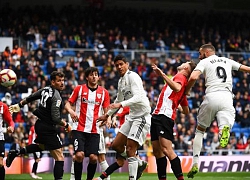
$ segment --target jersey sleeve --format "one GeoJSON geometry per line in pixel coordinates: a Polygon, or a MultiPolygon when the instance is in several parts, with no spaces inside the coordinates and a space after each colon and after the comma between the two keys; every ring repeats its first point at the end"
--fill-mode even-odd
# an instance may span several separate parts
{"type": "Polygon", "coordinates": [[[74,104],[77,100],[80,89],[82,85],[77,85],[79,86],[76,86],[68,99],[68,101],[72,104],[74,104]]]}
{"type": "Polygon", "coordinates": [[[186,96],[183,96],[183,97],[180,103],[181,106],[188,106],[188,101],[186,96]]]}
{"type": "Polygon", "coordinates": [[[205,64],[206,60],[200,60],[200,61],[195,68],[194,71],[201,71],[201,73],[203,73],[205,68],[205,64]]]}
{"type": "Polygon", "coordinates": [[[242,64],[239,63],[231,59],[228,59],[228,60],[232,65],[232,70],[234,70],[238,71],[240,67],[242,64]]]}
{"type": "Polygon", "coordinates": [[[108,92],[105,88],[104,90],[104,97],[103,108],[107,108],[110,104],[110,97],[108,92]]]}
{"type": "Polygon", "coordinates": [[[173,81],[174,81],[182,85],[183,86],[184,85],[186,80],[184,76],[178,73],[178,74],[175,75],[173,79],[173,81]]]}
{"type": "Polygon", "coordinates": [[[28,103],[41,98],[41,93],[43,89],[44,88],[40,89],[32,94],[26,98],[26,100],[28,103]]]}
{"type": "Polygon", "coordinates": [[[13,128],[14,130],[15,125],[13,119],[12,120],[12,115],[10,113],[8,109],[8,107],[5,103],[1,103],[3,104],[3,112],[0,112],[3,114],[3,118],[7,123],[7,124],[13,128]]]}

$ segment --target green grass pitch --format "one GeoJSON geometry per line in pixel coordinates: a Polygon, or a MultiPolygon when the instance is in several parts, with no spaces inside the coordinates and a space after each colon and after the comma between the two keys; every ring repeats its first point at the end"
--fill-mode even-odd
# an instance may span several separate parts
{"type": "MultiPolygon", "coordinates": [[[[206,173],[202,173],[200,172],[195,176],[193,180],[219,180],[231,180],[248,179],[250,180],[250,172],[226,172],[206,173]]],[[[8,180],[24,180],[32,179],[29,174],[19,174],[17,175],[6,175],[5,179],[8,180]]],[[[128,178],[128,174],[126,173],[115,173],[111,175],[111,179],[114,180],[127,180],[128,178]]],[[[145,173],[144,173],[140,180],[157,180],[157,174],[145,173]]],[[[53,174],[42,173],[38,175],[44,178],[42,179],[44,180],[53,180],[53,174]]],[[[167,175],[167,179],[170,180],[176,180],[176,179],[172,173],[167,175]]],[[[70,180],[70,174],[64,174],[63,180],[70,180]]],[[[86,179],[86,174],[83,174],[82,179],[86,179]]],[[[185,173],[184,175],[186,180],[188,179],[185,173]]],[[[96,174],[97,176],[99,175],[97,174],[96,174]]]]}

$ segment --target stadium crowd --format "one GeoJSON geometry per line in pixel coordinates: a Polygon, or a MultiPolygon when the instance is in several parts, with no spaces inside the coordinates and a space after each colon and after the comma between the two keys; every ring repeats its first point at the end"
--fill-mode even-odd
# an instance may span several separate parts
{"type": "MultiPolygon", "coordinates": [[[[226,12],[207,12],[203,13],[175,11],[164,12],[153,10],[149,12],[141,10],[123,9],[116,8],[112,9],[102,9],[87,7],[83,9],[79,7],[65,6],[58,13],[50,6],[22,7],[16,10],[12,9],[6,5],[0,11],[0,16],[5,18],[0,18],[0,37],[23,38],[30,45],[26,48],[15,43],[12,52],[8,46],[3,51],[0,57],[0,69],[9,68],[14,70],[17,75],[18,80],[17,84],[10,88],[1,87],[2,101],[9,105],[15,104],[28,95],[49,84],[48,74],[55,70],[62,70],[66,76],[66,88],[62,93],[64,100],[68,98],[76,85],[84,83],[84,70],[90,66],[101,67],[101,79],[100,84],[109,90],[112,103],[117,94],[116,86],[119,77],[113,62],[114,50],[152,50],[164,52],[177,51],[165,58],[163,62],[156,58],[147,57],[147,53],[143,52],[135,59],[131,59],[130,68],[141,76],[153,110],[160,91],[164,83],[153,71],[151,67],[152,60],[170,77],[176,75],[178,65],[192,58],[188,55],[178,52],[179,50],[186,51],[197,51],[201,44],[212,43],[216,48],[218,54],[229,52],[237,52],[242,54],[230,57],[243,64],[250,65],[250,58],[246,54],[250,49],[250,35],[248,30],[250,18],[250,14],[226,12]],[[73,48],[77,53],[69,56],[65,65],[59,67],[58,64],[65,55],[62,50],[56,48],[73,48]],[[87,51],[83,49],[91,49],[94,51],[87,51]]],[[[234,86],[233,91],[235,95],[234,104],[236,111],[236,120],[230,140],[226,150],[216,151],[219,147],[217,122],[215,121],[207,131],[203,148],[206,155],[216,154],[230,155],[234,149],[245,150],[245,154],[250,152],[250,107],[249,103],[250,97],[249,92],[250,78],[248,74],[244,73],[233,72],[234,86]],[[240,128],[246,131],[240,132],[240,128]]],[[[199,79],[189,97],[190,114],[186,116],[179,113],[176,119],[174,149],[179,151],[182,155],[191,155],[191,146],[195,131],[197,112],[205,91],[204,79],[199,79]]],[[[14,134],[5,134],[6,143],[10,144],[19,141],[21,147],[26,142],[33,117],[32,112],[36,107],[37,101],[25,106],[21,112],[13,115],[16,126],[14,134]]],[[[60,127],[58,130],[66,151],[71,141],[69,135],[60,127]]],[[[106,129],[105,135],[107,150],[118,129],[106,129]]],[[[150,137],[142,148],[151,151],[150,137]]],[[[64,110],[63,117],[68,121],[68,114],[64,110]]]]}

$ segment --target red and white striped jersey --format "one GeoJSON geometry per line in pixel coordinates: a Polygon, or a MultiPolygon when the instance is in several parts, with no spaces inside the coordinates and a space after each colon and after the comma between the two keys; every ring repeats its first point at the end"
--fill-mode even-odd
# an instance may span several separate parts
{"type": "Polygon", "coordinates": [[[79,118],[78,124],[76,130],[88,133],[98,133],[99,135],[99,126],[97,122],[97,118],[101,115],[103,114],[103,108],[107,108],[108,107],[110,103],[110,99],[108,91],[104,88],[100,86],[94,91],[92,91],[88,88],[86,84],[82,85],[80,85],[76,86],[68,100],[71,103],[76,105],[76,110],[75,110],[79,118]]]}
{"type": "Polygon", "coordinates": [[[119,128],[123,125],[121,124],[124,124],[125,120],[125,116],[129,114],[129,106],[124,106],[126,107],[121,107],[117,113],[116,116],[120,117],[119,118],[119,124],[118,128],[119,128]]]}
{"type": "Polygon", "coordinates": [[[3,121],[6,121],[8,125],[8,126],[12,126],[13,130],[14,129],[14,125],[15,126],[11,115],[8,109],[8,106],[4,103],[0,101],[0,140],[4,140],[3,126],[3,121]]]}
{"type": "Polygon", "coordinates": [[[34,140],[36,139],[36,135],[34,126],[35,125],[31,126],[29,133],[28,142],[28,144],[35,144],[34,140]]]}
{"type": "Polygon", "coordinates": [[[175,120],[176,116],[176,109],[177,109],[179,104],[182,106],[188,106],[188,102],[185,93],[184,95],[186,85],[187,83],[187,79],[183,74],[179,73],[178,73],[173,77],[173,81],[174,81],[181,84],[181,89],[179,92],[175,92],[167,85],[169,84],[165,84],[159,96],[156,107],[153,112],[153,114],[162,114],[172,119],[173,120],[175,120]]]}

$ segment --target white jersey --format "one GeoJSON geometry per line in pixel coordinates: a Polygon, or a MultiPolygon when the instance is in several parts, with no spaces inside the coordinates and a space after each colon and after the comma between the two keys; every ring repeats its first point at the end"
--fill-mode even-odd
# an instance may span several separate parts
{"type": "MultiPolygon", "coordinates": [[[[115,101],[115,103],[121,103],[123,107],[128,106],[130,107],[130,111],[129,116],[132,117],[130,118],[143,116],[150,113],[151,111],[150,103],[148,98],[143,87],[142,81],[140,77],[137,73],[128,70],[124,75],[124,76],[119,79],[118,86],[118,90],[117,97],[115,101]]],[[[117,109],[113,109],[108,111],[107,115],[112,115],[116,110],[117,109]]]]}
{"type": "Polygon", "coordinates": [[[206,58],[204,59],[199,62],[194,70],[197,70],[202,71],[200,72],[204,74],[205,79],[206,93],[218,91],[228,91],[232,92],[232,70],[239,70],[241,64],[231,59],[224,57],[219,57],[215,55],[213,55],[206,58]]]}

